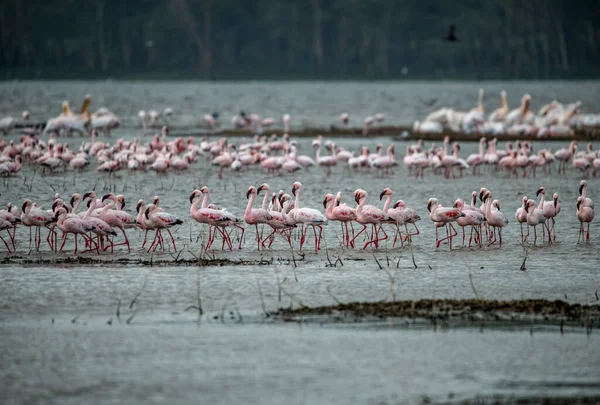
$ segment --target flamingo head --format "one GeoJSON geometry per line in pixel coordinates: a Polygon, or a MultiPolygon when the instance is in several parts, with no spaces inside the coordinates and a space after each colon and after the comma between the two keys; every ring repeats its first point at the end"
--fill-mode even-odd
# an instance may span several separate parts
{"type": "Polygon", "coordinates": [[[499,210],[500,210],[500,205],[498,200],[495,200],[491,203],[499,210]]]}
{"type": "Polygon", "coordinates": [[[74,193],[71,198],[69,202],[70,205],[73,206],[75,202],[81,200],[81,198],[80,194],[76,193],[74,193]]]}
{"type": "Polygon", "coordinates": [[[252,187],[249,187],[247,192],[246,195],[247,199],[249,199],[250,195],[256,195],[257,193],[257,191],[255,187],[251,186],[252,187]]]}
{"type": "Polygon", "coordinates": [[[328,203],[334,199],[334,196],[331,194],[326,194],[325,198],[324,199],[323,204],[324,208],[327,208],[328,203]]]}
{"type": "Polygon", "coordinates": [[[392,190],[389,188],[385,188],[380,194],[380,200],[382,200],[384,196],[391,196],[392,194],[392,190]]]}
{"type": "MultiPolygon", "coordinates": [[[[208,194],[210,191],[208,187],[207,186],[203,186],[200,190],[199,193],[204,194],[208,194]]],[[[199,190],[195,190],[196,192],[199,190]]]]}
{"type": "Polygon", "coordinates": [[[487,192],[488,192],[487,188],[481,188],[479,193],[479,197],[480,201],[484,202],[484,197],[487,192]]]}
{"type": "Polygon", "coordinates": [[[261,193],[260,192],[264,190],[268,193],[270,189],[270,188],[267,183],[262,183],[257,190],[257,195],[261,193]]]}
{"type": "Polygon", "coordinates": [[[402,200],[398,200],[393,206],[394,209],[400,208],[401,209],[405,209],[406,207],[406,205],[404,201],[402,200]]]}
{"type": "Polygon", "coordinates": [[[153,204],[157,206],[159,205],[160,199],[158,196],[154,196],[153,200],[153,204]]]}
{"type": "Polygon", "coordinates": [[[355,201],[357,204],[360,204],[361,200],[365,198],[366,196],[366,191],[365,191],[361,189],[357,189],[354,193],[355,201]]]}
{"type": "Polygon", "coordinates": [[[193,204],[193,200],[198,197],[199,197],[202,192],[198,190],[194,190],[190,196],[189,199],[191,204],[192,202],[193,204]]]}
{"type": "Polygon", "coordinates": [[[579,190],[579,194],[581,195],[583,191],[587,186],[587,182],[585,180],[581,180],[579,190]]]}
{"type": "Polygon", "coordinates": [[[435,198],[431,198],[428,200],[428,204],[427,206],[428,212],[431,212],[432,207],[438,205],[438,200],[435,198]]]}
{"type": "Polygon", "coordinates": [[[492,197],[492,195],[490,191],[488,190],[487,189],[483,196],[482,202],[486,203],[487,199],[492,197]]]}
{"type": "Polygon", "coordinates": [[[116,196],[116,201],[120,203],[121,209],[124,209],[126,204],[124,195],[120,195],[116,196]]]}
{"type": "Polygon", "coordinates": [[[144,215],[147,218],[145,219],[149,219],[149,214],[154,210],[155,206],[152,204],[150,204],[146,207],[144,215]]]}
{"type": "Polygon", "coordinates": [[[102,202],[103,202],[108,199],[110,199],[116,201],[116,198],[114,194],[112,193],[111,193],[104,195],[102,198],[102,202]]]}
{"type": "Polygon", "coordinates": [[[55,200],[52,206],[52,211],[56,212],[56,209],[59,207],[63,207],[63,201],[60,199],[56,199],[58,200],[55,200]]]}
{"type": "Polygon", "coordinates": [[[545,195],[545,188],[543,187],[541,187],[537,190],[536,195],[537,196],[539,196],[541,194],[545,195]]]}
{"type": "Polygon", "coordinates": [[[144,202],[141,198],[140,200],[138,200],[136,207],[136,212],[139,213],[142,208],[143,210],[144,206],[144,202]]]}
{"type": "Polygon", "coordinates": [[[461,199],[459,198],[454,202],[453,207],[459,209],[459,210],[463,208],[464,206],[464,201],[461,199]]]}
{"type": "Polygon", "coordinates": [[[279,202],[282,207],[284,206],[284,204],[290,200],[290,196],[287,194],[283,193],[279,195],[279,202]]]}
{"type": "Polygon", "coordinates": [[[558,195],[559,194],[555,193],[553,195],[553,204],[555,209],[557,208],[558,204],[558,195]]]}
{"type": "Polygon", "coordinates": [[[295,197],[296,196],[296,192],[302,188],[302,184],[299,182],[294,182],[292,186],[292,193],[295,197]]]}

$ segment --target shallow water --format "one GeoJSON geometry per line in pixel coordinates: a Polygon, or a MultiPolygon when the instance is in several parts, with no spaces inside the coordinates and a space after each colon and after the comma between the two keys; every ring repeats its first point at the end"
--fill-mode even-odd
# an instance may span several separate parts
{"type": "MultiPolygon", "coordinates": [[[[248,228],[243,251],[210,253],[214,258],[265,260],[261,265],[184,266],[168,253],[147,253],[141,249],[143,234],[128,230],[133,253],[122,248],[101,257],[111,262],[102,265],[36,264],[35,260],[71,257],[72,241],[68,241],[63,254],[53,254],[44,239],[40,252],[28,252],[29,230],[17,229],[18,250],[11,260],[0,265],[0,350],[2,403],[96,403],[100,402],[197,403],[199,399],[212,403],[375,403],[417,403],[427,397],[436,401],[465,399],[480,395],[555,396],[600,395],[595,376],[600,370],[597,332],[587,335],[582,328],[568,328],[562,336],[556,327],[537,325],[530,327],[436,330],[424,324],[400,326],[388,322],[351,325],[283,325],[263,316],[263,312],[291,305],[329,305],[336,302],[432,298],[470,298],[503,299],[540,298],[595,305],[600,287],[596,226],[593,222],[591,244],[577,243],[579,223],[574,213],[580,174],[572,169],[564,176],[538,174],[538,178],[505,179],[502,172],[445,180],[428,172],[423,181],[409,177],[402,164],[392,176],[352,173],[339,166],[329,178],[318,169],[287,176],[274,176],[253,171],[237,174],[225,173],[225,180],[218,181],[216,171],[201,159],[187,174],[120,173],[111,185],[91,167],[83,173],[46,176],[26,165],[17,177],[0,181],[0,204],[19,203],[27,197],[50,209],[55,192],[65,197],[94,188],[99,196],[111,189],[126,196],[129,211],[141,197],[148,202],[155,194],[161,196],[161,206],[185,221],[174,234],[183,259],[200,255],[207,231],[189,218],[189,196],[192,190],[207,184],[212,190],[211,201],[241,216],[245,207],[247,186],[268,182],[274,192],[282,188],[290,193],[293,180],[303,182],[302,205],[321,209],[324,193],[342,191],[345,202],[352,205],[352,192],[360,187],[368,191],[373,205],[384,186],[394,189],[394,200],[402,198],[422,216],[412,247],[361,251],[340,248],[339,227],[332,223],[325,229],[327,252],[313,253],[309,239],[304,257],[294,252],[295,268],[288,245],[279,237],[270,250],[256,252],[253,229],[248,228]],[[491,190],[511,223],[503,230],[503,247],[462,248],[457,237],[453,251],[447,245],[435,250],[435,231],[427,216],[427,198],[436,197],[446,206],[459,197],[468,200],[471,192],[484,186],[491,190]],[[559,193],[562,210],[557,219],[557,243],[522,246],[514,215],[523,194],[533,197],[542,184],[550,194],[559,193]],[[116,263],[116,258],[166,260],[172,263],[149,266],[116,263]],[[197,312],[183,310],[196,303],[199,282],[204,313],[199,322],[197,312]]],[[[58,83],[2,83],[9,92],[15,111],[21,110],[22,95],[45,88],[49,95],[34,102],[49,109],[67,95],[90,92],[112,108],[112,100],[121,100],[129,85],[151,95],[161,94],[182,112],[189,107],[171,93],[194,91],[189,84],[129,84],[116,91],[118,84],[58,83]]],[[[316,98],[343,89],[349,107],[357,100],[349,95],[355,88],[380,99],[369,84],[327,85],[327,92],[314,92],[316,98]]],[[[290,83],[307,112],[322,111],[321,123],[340,112],[308,101],[308,90],[290,83]]],[[[388,137],[369,139],[336,140],[339,144],[350,150],[392,142],[388,137]]],[[[136,130],[120,129],[111,138],[139,136],[136,130]]],[[[239,92],[250,98],[252,88],[268,84],[244,84],[239,92]]],[[[535,151],[546,145],[556,151],[566,143],[534,143],[535,151]]],[[[589,178],[589,195],[594,198],[600,180],[589,178]]],[[[476,144],[462,144],[461,156],[476,152],[476,144]]],[[[312,154],[309,140],[300,140],[301,153],[312,154]]],[[[395,83],[386,89],[376,82],[377,91],[400,91],[395,83]]],[[[523,84],[519,91],[535,92],[537,84],[523,84]]],[[[395,142],[399,161],[407,144],[395,142]]],[[[82,139],[77,137],[68,140],[76,150],[82,139]]],[[[546,88],[568,89],[560,83],[552,83],[546,88]]],[[[132,104],[132,115],[141,107],[132,104]]],[[[379,111],[377,103],[368,111],[379,111]]]]}
{"type": "Polygon", "coordinates": [[[598,97],[600,81],[555,81],[533,82],[511,81],[461,82],[239,82],[196,82],[61,81],[43,82],[0,82],[0,116],[10,115],[20,118],[22,110],[30,110],[32,122],[42,122],[61,113],[61,101],[68,100],[74,110],[79,108],[85,94],[92,94],[92,112],[101,107],[108,107],[120,117],[124,126],[129,127],[139,124],[138,111],[154,109],[158,111],[170,106],[174,113],[170,123],[176,127],[197,126],[205,113],[219,112],[222,125],[227,128],[231,126],[230,118],[241,110],[280,120],[284,113],[292,114],[292,126],[298,128],[339,124],[339,115],[343,112],[350,113],[350,125],[361,127],[364,117],[380,112],[386,114],[386,123],[390,125],[409,125],[441,107],[451,107],[461,111],[467,111],[476,106],[479,87],[486,89],[485,104],[488,111],[492,111],[499,106],[500,90],[507,90],[509,107],[515,108],[519,105],[522,95],[529,92],[532,96],[532,108],[536,111],[543,105],[556,99],[565,103],[582,101],[582,112],[600,113],[600,101],[598,97]],[[425,103],[437,99],[435,104],[429,107],[425,103]]]}

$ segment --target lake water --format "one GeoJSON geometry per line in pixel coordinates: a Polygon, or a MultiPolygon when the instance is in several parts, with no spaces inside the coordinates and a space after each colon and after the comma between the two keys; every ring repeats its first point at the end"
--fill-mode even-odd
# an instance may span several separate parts
{"type": "MultiPolygon", "coordinates": [[[[253,229],[248,228],[243,250],[232,252],[217,250],[210,256],[235,260],[263,261],[260,265],[184,266],[167,252],[150,254],[140,249],[144,234],[129,230],[133,253],[119,248],[113,255],[103,254],[104,265],[38,264],[34,261],[72,257],[72,240],[58,256],[43,241],[40,252],[29,252],[29,231],[23,227],[17,230],[17,253],[0,265],[1,403],[240,403],[387,403],[454,402],[481,396],[527,397],[600,395],[598,333],[586,334],[584,328],[567,328],[562,335],[556,326],[532,324],[525,327],[436,329],[425,323],[401,325],[388,321],[338,325],[286,324],[264,317],[263,312],[301,303],[310,306],[334,304],[334,298],[343,302],[425,298],[546,299],[596,305],[600,284],[597,229],[593,222],[591,244],[577,243],[579,224],[574,211],[581,174],[571,168],[565,176],[538,174],[538,178],[505,179],[500,171],[448,180],[428,173],[423,181],[410,178],[401,164],[392,176],[352,173],[339,166],[329,178],[318,168],[288,176],[273,176],[253,170],[217,179],[217,171],[201,158],[187,174],[119,173],[111,185],[91,167],[81,174],[67,173],[43,177],[27,165],[17,177],[0,181],[0,205],[29,198],[50,209],[55,192],[67,199],[74,192],[83,193],[95,187],[98,196],[111,189],[125,195],[130,211],[138,200],[160,195],[162,207],[185,221],[174,233],[183,260],[199,255],[207,232],[189,217],[189,194],[207,184],[212,190],[211,201],[241,216],[245,207],[247,187],[267,182],[273,190],[291,191],[293,180],[304,183],[302,205],[321,209],[324,193],[342,191],[345,202],[352,205],[352,192],[359,187],[369,191],[369,202],[378,205],[379,192],[388,186],[422,216],[412,247],[360,251],[340,248],[339,226],[330,223],[324,234],[330,261],[342,260],[331,267],[325,251],[313,253],[308,242],[304,259],[294,252],[297,268],[292,265],[292,252],[280,237],[270,250],[256,252],[253,229]],[[468,200],[471,192],[484,186],[491,190],[510,222],[503,232],[503,245],[472,249],[444,246],[435,250],[435,230],[426,213],[427,198],[435,197],[448,206],[458,197],[468,200]],[[514,215],[523,194],[533,197],[542,184],[551,193],[559,193],[562,210],[557,219],[557,244],[522,245],[514,215]],[[117,262],[116,259],[168,260],[168,264],[148,266],[117,262]],[[204,316],[184,309],[196,303],[199,282],[204,316]],[[527,254],[526,271],[519,270],[527,254]],[[387,271],[380,270],[376,258],[387,271]]],[[[63,98],[78,104],[85,93],[92,93],[95,106],[105,105],[134,124],[138,109],[174,107],[176,123],[197,119],[204,113],[219,110],[226,116],[242,108],[268,116],[288,112],[313,124],[328,125],[344,110],[361,117],[381,110],[392,123],[408,123],[426,112],[418,100],[434,96],[468,109],[480,85],[493,94],[506,87],[513,105],[522,92],[531,92],[534,100],[582,100],[585,111],[598,111],[597,82],[503,83],[212,83],[26,82],[0,84],[2,111],[15,115],[25,108],[44,119],[56,113],[63,98]]],[[[334,140],[349,150],[393,142],[390,137],[334,140]]],[[[112,140],[140,136],[133,127],[115,131],[112,140]]],[[[596,198],[599,179],[588,178],[589,196],[596,198]]],[[[567,144],[535,142],[535,150],[547,146],[556,151],[567,144]]],[[[301,139],[301,153],[312,154],[309,139],[301,139]]],[[[461,156],[476,152],[476,144],[462,145],[461,156]]],[[[400,162],[406,144],[395,142],[400,162]]],[[[82,138],[65,139],[76,149],[82,138]]]]}

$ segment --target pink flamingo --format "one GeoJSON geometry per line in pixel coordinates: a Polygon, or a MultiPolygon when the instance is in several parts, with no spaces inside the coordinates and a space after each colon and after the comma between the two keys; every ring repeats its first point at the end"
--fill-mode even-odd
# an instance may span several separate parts
{"type": "Polygon", "coordinates": [[[174,238],[170,230],[174,226],[182,224],[183,222],[175,216],[164,211],[159,211],[154,204],[149,204],[145,210],[145,217],[148,222],[146,222],[147,226],[149,225],[150,229],[155,229],[156,231],[154,239],[148,250],[149,251],[154,247],[155,251],[159,243],[163,249],[164,247],[161,232],[162,229],[166,229],[171,239],[175,253],[177,250],[174,238]]]}
{"type": "Polygon", "coordinates": [[[583,240],[584,236],[584,223],[587,223],[587,232],[585,236],[586,242],[590,242],[590,224],[594,218],[594,207],[584,206],[584,198],[580,195],[577,200],[577,206],[576,204],[577,212],[577,217],[580,222],[580,229],[578,241],[583,240]]]}
{"type": "Polygon", "coordinates": [[[245,222],[251,225],[255,225],[257,245],[258,252],[259,250],[260,252],[261,240],[260,234],[258,230],[258,224],[265,224],[272,219],[272,215],[266,210],[260,209],[255,209],[251,207],[258,193],[256,187],[249,187],[246,196],[248,200],[247,206],[245,210],[244,217],[245,222]]]}
{"type": "Polygon", "coordinates": [[[209,234],[206,246],[203,248],[207,252],[214,240],[217,230],[220,232],[222,237],[225,241],[227,237],[223,230],[219,228],[217,228],[221,222],[229,221],[229,219],[222,211],[213,209],[207,207],[198,208],[198,206],[202,200],[207,202],[207,197],[208,193],[204,194],[199,190],[194,190],[190,196],[189,200],[191,204],[190,211],[190,216],[199,223],[209,224],[209,234]]]}
{"type": "Polygon", "coordinates": [[[315,159],[317,164],[325,168],[325,172],[327,176],[331,175],[331,167],[337,165],[337,157],[329,155],[325,156],[321,156],[320,152],[321,148],[321,140],[317,140],[313,142],[313,148],[315,149],[316,157],[315,159]]]}
{"type": "Polygon", "coordinates": [[[456,208],[444,207],[439,204],[437,198],[429,198],[427,209],[430,212],[429,217],[436,225],[436,248],[438,248],[442,242],[448,239],[450,248],[452,250],[452,238],[458,234],[456,230],[452,225],[459,217],[466,215],[456,208]],[[438,229],[441,226],[446,226],[448,237],[439,240],[438,229]]]}
{"type": "MultiPolygon", "coordinates": [[[[41,227],[46,225],[53,220],[53,216],[46,211],[37,208],[29,199],[25,199],[21,209],[21,223],[25,226],[30,227],[30,243],[29,247],[31,248],[31,228],[35,226],[34,244],[37,251],[39,251],[39,247],[41,242],[41,227]]],[[[53,245],[50,240],[53,231],[50,231],[46,239],[51,249],[54,249],[53,245]]]]}
{"type": "Polygon", "coordinates": [[[482,137],[479,142],[479,152],[475,154],[472,154],[467,157],[466,162],[468,164],[473,168],[472,173],[474,175],[478,174],[478,170],[481,165],[485,162],[485,152],[486,148],[487,140],[486,138],[482,137]]]}
{"type": "Polygon", "coordinates": [[[339,221],[342,228],[342,238],[341,243],[346,245],[346,247],[354,246],[350,244],[350,236],[348,228],[348,223],[356,220],[356,210],[345,204],[340,204],[341,196],[341,192],[339,192],[335,198],[332,194],[327,194],[323,202],[323,205],[326,210],[326,216],[329,221],[339,221]]]}
{"type": "Polygon", "coordinates": [[[110,200],[111,202],[103,207],[100,212],[100,215],[103,220],[112,227],[120,229],[123,234],[125,241],[122,243],[116,245],[111,241],[111,245],[106,247],[105,250],[109,248],[113,249],[115,246],[122,245],[126,245],[129,253],[131,250],[129,240],[126,235],[125,228],[130,228],[136,226],[136,219],[131,215],[126,212],[121,210],[122,206],[120,199],[112,193],[110,193],[103,196],[102,201],[110,200]],[[121,205],[121,207],[117,209],[113,209],[118,203],[121,205]]]}
{"type": "Polygon", "coordinates": [[[552,221],[552,227],[548,227],[548,222],[546,222],[546,228],[550,234],[548,236],[550,244],[552,241],[551,233],[554,231],[554,240],[555,238],[555,218],[558,213],[557,210],[560,211],[560,207],[558,204],[558,194],[554,193],[552,201],[545,201],[546,191],[544,187],[540,187],[536,193],[537,197],[541,195],[539,204],[538,206],[542,211],[546,219],[552,221]]]}
{"type": "Polygon", "coordinates": [[[288,214],[293,218],[294,222],[302,225],[302,234],[300,242],[300,252],[301,252],[306,238],[306,234],[308,226],[312,226],[315,240],[315,253],[320,249],[320,243],[323,231],[322,226],[327,225],[328,223],[327,217],[319,211],[315,209],[304,207],[300,208],[300,197],[302,188],[302,184],[299,182],[294,182],[292,186],[292,193],[295,197],[294,207],[288,214]],[[315,228],[319,228],[319,235],[317,236],[315,228]]]}
{"type": "Polygon", "coordinates": [[[363,250],[369,245],[373,245],[378,249],[379,242],[388,239],[388,236],[382,227],[382,223],[394,220],[382,210],[372,205],[365,204],[369,194],[364,189],[357,189],[354,193],[355,200],[357,204],[356,213],[357,218],[356,221],[364,227],[353,237],[352,245],[358,236],[365,231],[368,225],[372,225],[372,231],[370,240],[365,243],[363,250]],[[379,239],[379,230],[383,233],[384,237],[379,239]]]}
{"type": "Polygon", "coordinates": [[[522,203],[521,207],[517,209],[515,213],[515,217],[516,221],[520,224],[522,241],[523,242],[525,241],[525,237],[523,231],[523,223],[527,223],[527,212],[526,205],[528,200],[529,200],[527,196],[523,196],[522,199],[522,203]]]}
{"type": "Polygon", "coordinates": [[[486,220],[484,214],[478,210],[475,210],[465,204],[463,200],[459,198],[455,202],[453,206],[462,212],[464,216],[457,218],[457,223],[462,229],[462,243],[464,246],[465,240],[465,233],[464,228],[470,225],[471,229],[468,247],[471,247],[474,229],[476,233],[475,242],[479,242],[480,248],[482,244],[482,235],[481,226],[486,220]]]}
{"type": "Polygon", "coordinates": [[[274,239],[271,237],[278,231],[280,231],[281,235],[286,237],[287,242],[292,248],[290,235],[285,235],[285,232],[292,229],[293,225],[287,224],[282,213],[274,209],[269,209],[268,205],[269,199],[272,204],[278,204],[277,194],[271,195],[270,188],[265,182],[257,190],[257,195],[259,195],[261,191],[265,191],[265,197],[264,197],[261,209],[267,212],[272,217],[265,223],[272,228],[272,232],[267,237],[262,240],[262,246],[265,247],[265,241],[270,239],[269,248],[272,244],[274,239]]]}
{"type": "Polygon", "coordinates": [[[82,235],[91,246],[93,242],[87,237],[86,233],[95,229],[93,225],[85,223],[85,221],[78,218],[68,218],[66,209],[63,207],[59,207],[56,212],[57,226],[63,233],[63,241],[59,251],[62,251],[66,242],[67,236],[70,233],[75,235],[75,245],[74,254],[77,254],[78,248],[78,235],[82,235]]]}
{"type": "Polygon", "coordinates": [[[575,153],[577,148],[578,143],[574,140],[575,141],[571,141],[568,148],[563,148],[555,152],[554,156],[559,162],[559,166],[558,170],[559,174],[561,173],[566,173],[567,167],[568,167],[568,163],[571,159],[575,153]]]}
{"type": "MultiPolygon", "coordinates": [[[[534,245],[537,241],[537,225],[542,225],[542,227],[546,226],[546,218],[543,212],[540,208],[536,206],[536,204],[534,200],[529,199],[526,204],[527,216],[527,224],[534,227],[534,245]]],[[[529,227],[528,232],[524,239],[525,241],[529,235],[529,227]]]]}
{"type": "MultiPolygon", "coordinates": [[[[88,210],[78,217],[88,225],[93,227],[92,232],[98,236],[98,243],[96,243],[96,250],[99,255],[99,247],[103,247],[103,239],[104,237],[108,238],[110,236],[117,236],[117,234],[110,225],[100,218],[93,216],[94,210],[98,208],[98,204],[100,200],[94,199],[90,199],[88,202],[88,210]]],[[[91,244],[90,245],[88,251],[93,250],[91,244]]]]}
{"type": "Polygon", "coordinates": [[[493,230],[493,239],[489,244],[490,246],[497,241],[496,234],[495,230],[498,229],[499,237],[499,245],[502,246],[502,228],[508,224],[508,221],[506,217],[500,210],[500,205],[497,199],[492,201],[492,196],[491,192],[487,191],[485,195],[483,200],[486,205],[486,209],[484,211],[486,218],[487,223],[493,230]]]}

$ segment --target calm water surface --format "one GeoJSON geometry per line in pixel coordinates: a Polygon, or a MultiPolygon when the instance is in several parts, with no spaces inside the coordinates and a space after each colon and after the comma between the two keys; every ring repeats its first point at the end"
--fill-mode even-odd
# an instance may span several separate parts
{"type": "MultiPolygon", "coordinates": [[[[341,191],[348,205],[355,188],[365,188],[373,205],[384,186],[394,189],[394,199],[402,198],[422,215],[412,248],[357,251],[339,248],[339,232],[334,223],[326,228],[325,236],[331,261],[340,258],[344,266],[330,267],[325,252],[311,253],[309,243],[303,260],[295,253],[298,268],[289,263],[293,253],[280,238],[269,251],[256,252],[253,229],[248,229],[242,252],[214,252],[215,258],[262,259],[270,263],[260,265],[199,267],[174,265],[142,266],[115,264],[114,258],[151,258],[140,249],[143,234],[129,231],[133,252],[117,251],[106,265],[52,265],[3,263],[0,268],[0,347],[2,403],[199,403],[390,403],[417,403],[427,397],[437,401],[471,398],[478,395],[557,396],[600,395],[596,377],[600,371],[597,333],[587,335],[576,327],[561,335],[555,326],[535,326],[531,336],[528,328],[435,330],[425,325],[394,326],[390,323],[349,325],[282,325],[265,318],[262,312],[301,303],[312,306],[344,301],[435,298],[560,299],[574,303],[595,304],[600,286],[597,227],[592,223],[592,244],[577,244],[578,222],[574,214],[580,173],[505,180],[502,173],[469,174],[449,182],[429,173],[423,181],[410,178],[402,165],[389,177],[351,173],[338,166],[329,178],[318,169],[289,176],[273,176],[252,171],[235,175],[225,172],[226,181],[218,181],[216,171],[201,159],[187,174],[119,173],[113,185],[93,170],[44,177],[25,166],[18,177],[1,181],[0,204],[19,203],[27,197],[49,208],[56,192],[65,197],[94,188],[99,196],[110,188],[125,195],[131,211],[137,200],[160,196],[162,206],[185,222],[174,234],[183,259],[193,258],[206,240],[206,231],[188,217],[190,191],[207,184],[213,190],[212,201],[242,216],[247,186],[268,182],[273,190],[290,190],[293,180],[304,182],[302,205],[321,208],[324,193],[341,191]],[[509,219],[502,247],[435,249],[435,231],[426,214],[427,198],[436,197],[446,206],[459,197],[466,199],[482,186],[491,189],[509,219]],[[522,246],[514,215],[523,194],[533,197],[539,185],[559,194],[562,210],[557,219],[557,243],[522,246]],[[205,315],[183,310],[196,303],[199,282],[205,315]],[[394,280],[375,263],[376,257],[394,280]],[[519,270],[527,254],[526,271],[519,270]],[[140,293],[132,309],[128,305],[140,293]]],[[[441,93],[468,109],[477,92],[478,83],[390,83],[310,84],[302,83],[35,83],[0,83],[2,110],[16,115],[25,107],[47,118],[63,99],[78,100],[90,92],[96,101],[133,120],[140,108],[161,108],[168,105],[190,119],[214,109],[235,112],[241,107],[273,116],[288,111],[313,123],[328,124],[344,109],[362,115],[382,110],[394,122],[403,123],[419,117],[415,100],[441,93]]],[[[506,87],[513,102],[524,91],[541,98],[579,99],[593,107],[595,83],[483,83],[493,93],[506,87]]],[[[29,232],[19,227],[17,258],[48,259],[54,257],[44,240],[40,252],[28,253],[29,232]]],[[[349,150],[359,150],[361,145],[389,144],[390,138],[335,140],[349,150]]],[[[595,199],[600,180],[589,178],[589,195],[595,199]]],[[[139,136],[135,129],[116,131],[113,138],[139,136]]],[[[535,143],[534,148],[562,148],[564,143],[535,143]]],[[[309,140],[300,140],[301,153],[312,154],[309,140]]],[[[476,145],[463,145],[461,156],[476,152],[476,145]]],[[[155,253],[152,260],[175,260],[167,253],[155,253]]],[[[396,142],[400,162],[406,144],[396,142]]],[[[75,137],[68,140],[76,149],[82,140],[75,137]]]]}

